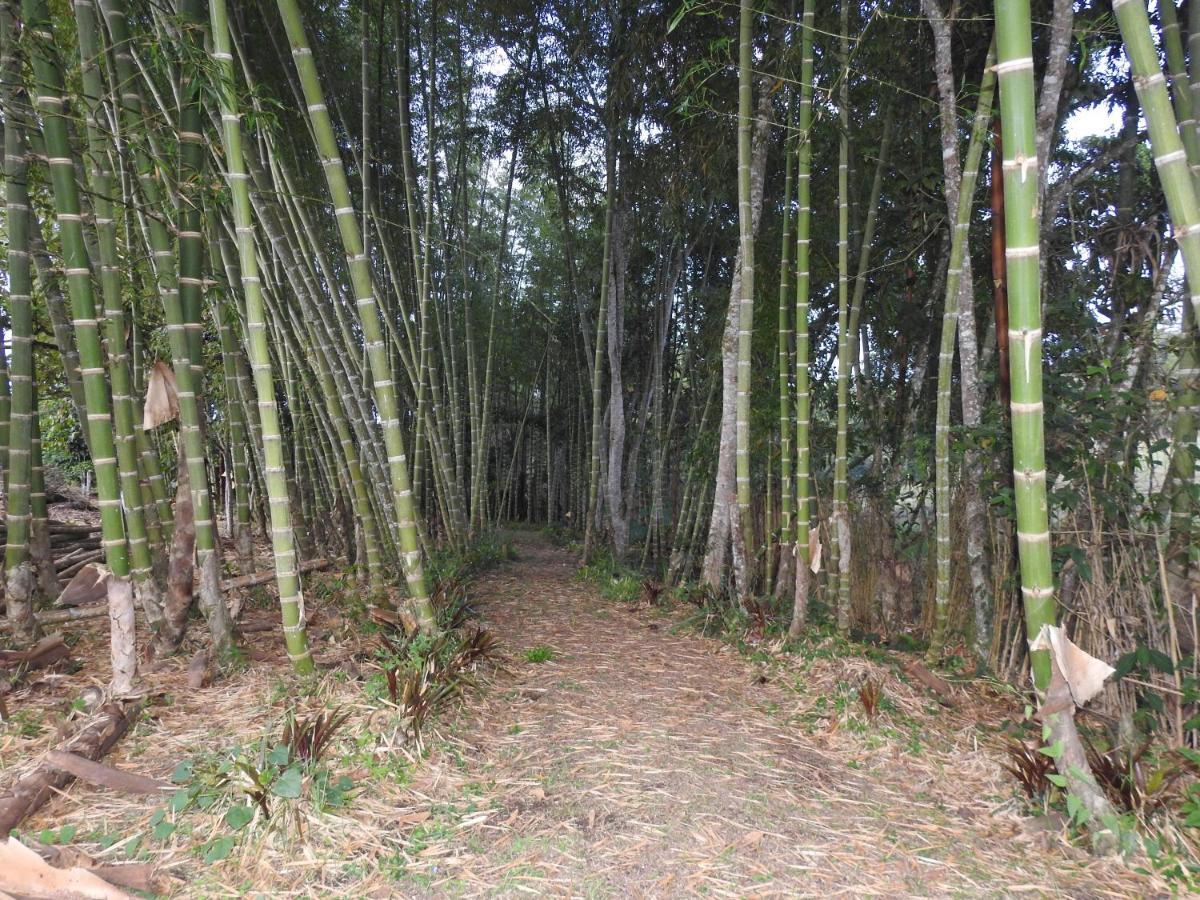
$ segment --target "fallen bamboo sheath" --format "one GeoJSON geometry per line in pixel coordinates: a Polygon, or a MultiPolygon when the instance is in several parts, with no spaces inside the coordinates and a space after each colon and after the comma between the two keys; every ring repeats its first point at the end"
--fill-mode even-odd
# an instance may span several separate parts
{"type": "Polygon", "coordinates": [[[918,681],[937,696],[938,702],[945,706],[950,707],[955,705],[953,688],[949,683],[932,672],[918,660],[909,660],[902,663],[905,672],[918,681]]]}
{"type": "MultiPolygon", "coordinates": [[[[4,838],[27,817],[38,810],[57,792],[62,790],[74,779],[74,775],[43,764],[11,785],[5,794],[0,794],[0,838],[4,838]]],[[[60,749],[94,761],[103,758],[124,735],[141,710],[141,704],[136,704],[127,708],[115,701],[100,707],[95,720],[64,742],[60,749]]]]}
{"type": "Polygon", "coordinates": [[[141,794],[159,794],[164,791],[173,790],[174,786],[168,783],[135,773],[120,770],[72,752],[54,750],[47,755],[46,762],[49,767],[71,775],[94,786],[103,787],[119,792],[141,794]]]}
{"type": "Polygon", "coordinates": [[[45,637],[30,649],[21,651],[0,650],[0,669],[17,667],[38,668],[50,665],[68,656],[70,652],[61,635],[56,633],[45,637]]]}
{"type": "MultiPolygon", "coordinates": [[[[102,617],[108,614],[108,603],[96,604],[46,612],[38,613],[36,617],[39,625],[44,626],[102,617]]],[[[271,581],[276,577],[274,571],[230,579],[222,582],[221,586],[222,592],[263,584],[271,581]]],[[[324,558],[303,562],[300,567],[300,572],[306,572],[325,569],[331,564],[331,560],[324,558]]],[[[6,618],[0,621],[0,631],[6,630],[10,627],[6,618]]]]}
{"type": "Polygon", "coordinates": [[[90,900],[127,900],[132,896],[99,875],[96,870],[80,866],[60,867],[51,866],[41,855],[11,836],[6,843],[0,843],[0,898],[26,898],[30,900],[57,900],[61,898],[86,898],[90,900]]]}

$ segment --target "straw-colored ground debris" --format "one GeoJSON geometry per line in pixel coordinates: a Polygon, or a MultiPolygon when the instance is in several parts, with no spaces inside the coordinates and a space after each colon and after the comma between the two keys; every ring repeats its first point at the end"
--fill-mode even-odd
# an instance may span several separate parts
{"type": "MultiPolygon", "coordinates": [[[[351,714],[328,756],[328,768],[356,783],[343,805],[322,810],[300,798],[234,831],[218,808],[171,813],[166,802],[73,785],[22,830],[28,837],[63,838],[90,855],[111,861],[139,858],[160,863],[172,896],[705,896],[738,897],[862,895],[966,896],[1015,894],[1111,897],[1154,894],[1164,887],[1116,860],[1095,859],[1027,815],[982,721],[1002,709],[1002,700],[973,695],[949,711],[890,666],[837,652],[750,657],[717,640],[675,627],[678,614],[614,604],[577,577],[574,558],[529,533],[517,538],[518,559],[481,576],[471,591],[484,622],[501,640],[500,665],[459,709],[445,713],[426,737],[423,757],[406,741],[396,710],[369,690],[372,674],[352,625],[319,590],[310,590],[317,654],[326,674],[307,686],[292,679],[274,633],[249,633],[251,659],[243,672],[198,692],[184,689],[186,655],[148,678],[150,690],[167,694],[107,761],[144,774],[168,779],[180,762],[277,735],[284,711],[338,706],[351,714]],[[878,715],[869,719],[856,694],[867,676],[883,684],[878,715]],[[211,852],[222,836],[231,837],[228,854],[211,852]]],[[[77,649],[93,648],[87,668],[67,681],[16,695],[27,725],[0,736],[0,787],[55,742],[51,723],[64,697],[101,675],[103,635],[97,627],[77,649]]]]}

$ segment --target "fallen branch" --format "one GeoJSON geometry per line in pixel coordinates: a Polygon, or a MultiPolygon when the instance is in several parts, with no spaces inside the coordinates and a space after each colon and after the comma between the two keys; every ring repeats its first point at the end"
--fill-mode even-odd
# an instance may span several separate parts
{"type": "MultiPolygon", "coordinates": [[[[76,776],[43,764],[16,781],[5,794],[0,794],[0,838],[6,837],[27,817],[38,810],[53,796],[72,782],[76,776]]],[[[93,721],[61,745],[59,749],[94,761],[104,757],[125,734],[142,709],[140,703],[127,707],[117,702],[110,702],[101,707],[93,721]]]]}
{"type": "MultiPolygon", "coordinates": [[[[252,575],[242,576],[221,582],[221,589],[225,592],[266,583],[275,580],[276,572],[272,571],[252,575]]],[[[324,558],[320,558],[303,562],[299,565],[302,573],[312,571],[322,570],[329,567],[331,560],[324,558]]]]}

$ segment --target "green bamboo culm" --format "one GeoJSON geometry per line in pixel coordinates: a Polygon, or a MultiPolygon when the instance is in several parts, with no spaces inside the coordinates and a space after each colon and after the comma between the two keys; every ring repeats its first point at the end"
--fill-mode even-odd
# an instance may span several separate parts
{"type": "MultiPolygon", "coordinates": [[[[778,301],[777,372],[779,399],[780,472],[780,563],[776,586],[777,595],[790,588],[794,558],[792,511],[793,507],[792,461],[792,421],[791,372],[792,317],[790,289],[792,240],[792,197],[794,176],[795,140],[790,136],[785,142],[785,180],[778,301]]],[[[794,124],[789,111],[789,126],[794,124]]]]}
{"type": "MultiPolygon", "coordinates": [[[[192,402],[197,409],[195,420],[182,422],[196,533],[196,558],[199,575],[198,603],[208,622],[218,655],[228,654],[233,643],[231,626],[220,586],[221,552],[209,488],[203,414],[199,412],[204,370],[202,339],[203,282],[205,250],[202,231],[203,173],[207,145],[203,133],[203,74],[195,61],[203,51],[205,29],[204,0],[180,0],[180,38],[193,46],[182,67],[178,124],[178,296],[186,347],[186,361],[191,374],[192,402]]],[[[183,360],[176,360],[178,370],[183,360]]]]}
{"type": "Polygon", "coordinates": [[[951,533],[950,418],[955,338],[957,332],[961,294],[969,299],[972,286],[962,282],[964,256],[967,252],[971,213],[982,153],[991,119],[995,80],[993,68],[995,51],[994,44],[987,55],[961,179],[956,218],[953,227],[944,299],[938,373],[935,436],[936,567],[934,625],[928,652],[930,660],[939,661],[943,651],[949,614],[952,537],[951,533]]]}
{"type": "Polygon", "coordinates": [[[1188,166],[1194,180],[1200,176],[1200,136],[1197,132],[1190,81],[1186,66],[1180,24],[1173,0],[1165,0],[1159,4],[1162,27],[1163,43],[1167,58],[1172,100],[1177,117],[1180,136],[1186,151],[1188,166]]]}
{"type": "Polygon", "coordinates": [[[84,388],[88,428],[99,502],[105,559],[111,574],[108,582],[113,660],[112,691],[118,695],[131,692],[137,663],[133,645],[134,625],[133,598],[113,428],[110,415],[109,392],[92,285],[92,272],[84,235],[79,188],[76,181],[63,88],[63,72],[53,44],[53,31],[45,0],[23,0],[22,8],[28,34],[36,97],[34,105],[41,117],[75,334],[84,388]]]}
{"type": "Polygon", "coordinates": [[[847,431],[848,425],[848,395],[851,360],[851,337],[849,333],[848,257],[849,253],[849,197],[848,175],[849,153],[848,137],[849,125],[849,68],[848,3],[844,0],[841,6],[839,114],[840,127],[838,177],[838,344],[836,434],[833,495],[832,543],[837,564],[829,579],[836,584],[837,629],[844,634],[850,629],[850,558],[851,554],[848,499],[847,431]]]}
{"type": "Polygon", "coordinates": [[[245,308],[246,349],[249,356],[262,431],[264,474],[270,512],[271,536],[286,648],[295,670],[302,675],[315,671],[307,642],[303,601],[284,465],[283,443],[267,338],[267,322],[259,272],[248,176],[244,160],[228,19],[225,0],[210,0],[212,56],[223,78],[219,96],[223,141],[236,235],[245,308]]]}
{"type": "MultiPolygon", "coordinates": [[[[196,553],[200,566],[200,602],[207,619],[216,655],[226,657],[233,646],[232,622],[220,591],[220,563],[208,485],[208,476],[195,371],[191,362],[193,348],[181,293],[181,265],[164,219],[159,215],[147,215],[143,217],[158,289],[162,303],[179,404],[180,476],[189,482],[196,530],[196,553]]],[[[137,184],[147,209],[162,210],[169,206],[164,174],[142,144],[132,140],[144,120],[144,101],[138,87],[141,77],[132,56],[126,10],[122,0],[99,0],[110,38],[115,71],[120,85],[120,125],[133,151],[132,155],[137,184]]],[[[172,652],[183,639],[188,609],[166,603],[164,626],[156,641],[158,653],[172,652]]],[[[181,227],[180,245],[202,251],[202,241],[181,227]]],[[[198,288],[201,270],[193,255],[186,277],[196,280],[187,289],[198,288]]],[[[194,13],[186,20],[189,34],[197,29],[194,13]]],[[[198,218],[181,212],[181,223],[186,214],[193,226],[198,226],[198,218]]],[[[194,194],[185,199],[181,191],[180,202],[198,202],[194,194]]]]}
{"type": "Polygon", "coordinates": [[[135,422],[132,381],[126,349],[126,324],[122,295],[122,283],[113,197],[117,195],[117,180],[113,172],[107,130],[103,123],[106,91],[100,69],[101,47],[97,15],[93,3],[82,2],[75,5],[89,151],[88,170],[100,267],[100,280],[112,397],[118,467],[125,514],[134,590],[153,632],[158,633],[163,625],[162,597],[153,576],[153,561],[143,508],[135,431],[141,424],[135,422]]]}
{"type": "Polygon", "coordinates": [[[317,148],[335,211],[342,243],[346,256],[372,378],[376,405],[383,432],[409,597],[420,628],[425,633],[435,633],[437,625],[427,585],[397,398],[388,351],[376,301],[369,260],[365,253],[345,172],[313,56],[296,0],[278,0],[278,7],[283,20],[302,88],[317,148]]]}
{"type": "MultiPolygon", "coordinates": [[[[226,396],[234,499],[233,532],[235,551],[242,574],[253,574],[255,565],[253,554],[250,503],[250,473],[247,444],[248,440],[243,393],[250,389],[241,383],[235,358],[238,352],[233,324],[236,319],[231,303],[223,303],[214,313],[222,355],[222,373],[226,396]]],[[[227,273],[227,284],[234,283],[230,277],[233,273],[227,273]]]]}
{"type": "Polygon", "coordinates": [[[809,344],[811,193],[812,145],[811,137],[814,66],[813,50],[814,36],[814,0],[804,0],[802,13],[800,97],[797,130],[798,144],[796,186],[797,213],[796,222],[796,272],[794,324],[795,336],[796,499],[795,520],[795,579],[793,611],[788,634],[794,640],[806,624],[808,595],[811,578],[809,542],[810,403],[809,344]]]}
{"type": "Polygon", "coordinates": [[[5,195],[8,233],[8,307],[11,348],[11,399],[8,444],[5,568],[6,578],[6,610],[15,646],[30,644],[39,636],[34,607],[36,581],[30,557],[33,393],[33,327],[29,229],[32,216],[29,209],[27,148],[21,115],[26,101],[19,90],[21,67],[17,54],[14,12],[7,2],[0,5],[0,103],[5,119],[4,146],[5,195]]]}
{"type": "Polygon", "coordinates": [[[752,55],[753,8],[749,0],[741,0],[739,37],[738,146],[738,173],[739,243],[741,270],[738,321],[738,344],[735,410],[735,450],[736,496],[740,533],[730,534],[736,546],[740,540],[745,574],[737,588],[742,602],[748,599],[753,580],[750,532],[751,479],[750,440],[750,402],[752,383],[752,354],[754,287],[754,232],[751,191],[752,133],[753,128],[752,55]]]}
{"type": "MultiPolygon", "coordinates": [[[[1000,92],[1009,324],[1013,474],[1021,584],[1027,637],[1032,642],[1057,621],[1049,528],[1043,410],[1040,281],[1040,226],[1036,140],[1035,85],[1029,0],[997,0],[995,5],[997,62],[995,66],[1000,92]]],[[[1090,813],[1098,830],[1095,838],[1102,848],[1112,848],[1114,835],[1106,829],[1115,816],[1111,804],[1096,783],[1074,723],[1074,702],[1063,677],[1052,680],[1054,665],[1047,648],[1029,649],[1033,682],[1040,702],[1050,704],[1041,714],[1044,741],[1055,749],[1054,762],[1068,789],[1090,813]]]]}
{"type": "Polygon", "coordinates": [[[611,236],[615,195],[615,153],[610,126],[608,145],[606,149],[606,186],[602,262],[591,385],[591,424],[588,491],[583,558],[585,564],[589,562],[595,539],[595,528],[599,518],[598,509],[602,439],[603,391],[603,364],[606,357],[608,296],[611,264],[611,236]]]}
{"type": "MultiPolygon", "coordinates": [[[[1186,583],[1190,558],[1198,552],[1192,539],[1197,428],[1195,411],[1200,401],[1200,361],[1197,357],[1196,319],[1192,306],[1185,304],[1182,327],[1178,339],[1178,361],[1172,372],[1174,378],[1173,395],[1175,412],[1170,469],[1166,489],[1171,505],[1169,528],[1161,538],[1165,547],[1178,546],[1179,550],[1168,563],[1173,583],[1179,586],[1179,593],[1186,596],[1191,592],[1186,583]]],[[[1172,0],[1166,0],[1160,6],[1172,99],[1194,189],[1200,185],[1200,140],[1197,135],[1191,84],[1185,58],[1177,13],[1172,0]]],[[[1189,285],[1196,284],[1195,276],[1188,272],[1189,285]]]]}
{"type": "MultiPolygon", "coordinates": [[[[996,0],[997,63],[994,67],[999,79],[1002,130],[1006,252],[1011,356],[1011,417],[1014,477],[1021,583],[1028,639],[1033,640],[1045,625],[1054,625],[1056,618],[1049,531],[1044,450],[1039,255],[1039,226],[1037,214],[1037,166],[1034,117],[1035,90],[1028,0],[996,0]]],[[[1047,650],[1031,652],[1034,685],[1041,693],[1049,686],[1051,669],[1047,650]]]]}
{"type": "Polygon", "coordinates": [[[1113,7],[1130,62],[1135,89],[1147,122],[1154,161],[1166,201],[1175,237],[1183,257],[1191,308],[1196,319],[1200,323],[1200,205],[1186,150],[1180,134],[1164,74],[1160,65],[1144,0],[1114,0],[1113,7]]]}

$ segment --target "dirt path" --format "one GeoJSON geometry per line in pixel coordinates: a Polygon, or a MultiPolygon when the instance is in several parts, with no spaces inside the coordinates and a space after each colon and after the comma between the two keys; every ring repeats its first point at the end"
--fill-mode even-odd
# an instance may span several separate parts
{"type": "Polygon", "coordinates": [[[1030,835],[1015,813],[1011,787],[991,758],[975,749],[978,729],[949,719],[943,733],[906,718],[900,709],[868,727],[851,728],[852,714],[820,716],[828,704],[793,686],[790,671],[774,669],[764,684],[761,667],[718,641],[672,631],[670,620],[603,600],[594,588],[577,580],[573,558],[531,534],[517,535],[518,560],[483,577],[476,590],[484,618],[507,648],[512,677],[501,676],[458,726],[415,789],[434,813],[417,836],[409,878],[431,895],[710,896],[888,895],[971,896],[1005,894],[1120,896],[1143,893],[1151,886],[1114,862],[1095,861],[1052,837],[1030,835]],[[553,649],[552,660],[534,664],[524,653],[542,645],[553,649]]]}

